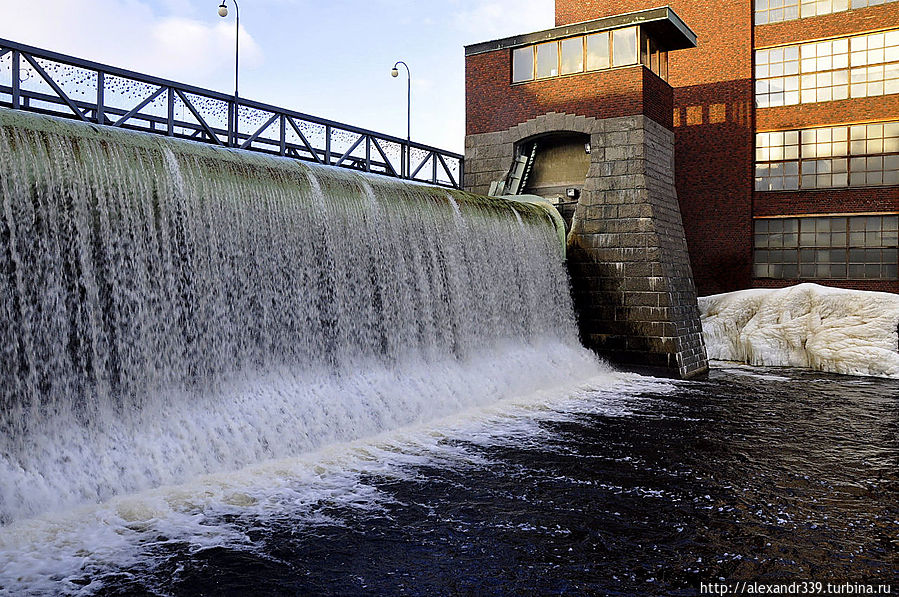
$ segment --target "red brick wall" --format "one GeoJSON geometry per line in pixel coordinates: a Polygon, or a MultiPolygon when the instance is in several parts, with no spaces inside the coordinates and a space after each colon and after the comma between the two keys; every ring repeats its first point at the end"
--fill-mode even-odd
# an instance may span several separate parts
{"type": "MultiPolygon", "coordinates": [[[[676,168],[677,188],[697,289],[701,295],[747,288],[751,283],[751,217],[754,164],[752,62],[752,0],[671,0],[667,3],[698,36],[697,48],[672,52],[669,56],[669,82],[674,88],[674,121],[676,136],[676,168]]],[[[658,6],[646,0],[556,0],[556,25],[563,25],[658,6]]]]}
{"type": "Polygon", "coordinates": [[[857,98],[828,102],[764,108],[758,108],[756,115],[757,130],[764,131],[809,128],[816,126],[838,125],[881,120],[894,120],[899,118],[899,93],[885,96],[857,98]]]}
{"type": "Polygon", "coordinates": [[[801,279],[788,280],[766,279],[758,279],[754,281],[753,286],[763,288],[782,288],[805,282],[813,282],[820,285],[861,290],[884,292],[899,293],[899,282],[895,281],[861,280],[813,280],[801,279]]]}
{"type": "Polygon", "coordinates": [[[669,129],[673,129],[673,94],[671,86],[649,69],[642,68],[643,78],[643,114],[651,118],[656,122],[663,125],[669,129]]]}
{"type": "Polygon", "coordinates": [[[792,192],[758,192],[755,196],[755,216],[793,215],[866,212],[899,212],[899,190],[895,187],[873,187],[862,189],[827,189],[792,192]]]}
{"type": "Polygon", "coordinates": [[[812,40],[861,33],[886,28],[895,27],[899,22],[899,3],[893,2],[887,4],[815,17],[762,25],[755,28],[755,46],[760,47],[794,43],[798,40],[812,40]]]}
{"type": "Polygon", "coordinates": [[[506,49],[466,57],[466,135],[505,130],[515,125],[549,112],[565,113],[600,118],[610,118],[640,114],[644,114],[671,128],[672,103],[670,86],[646,69],[639,66],[553,78],[510,85],[510,51],[506,49]]]}

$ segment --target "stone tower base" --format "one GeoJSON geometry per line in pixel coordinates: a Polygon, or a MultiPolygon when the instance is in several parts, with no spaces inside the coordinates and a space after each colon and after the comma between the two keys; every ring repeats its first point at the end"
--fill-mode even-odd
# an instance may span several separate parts
{"type": "Polygon", "coordinates": [[[708,368],[692,274],[675,188],[674,171],[674,132],[643,115],[604,119],[549,113],[513,127],[507,131],[469,136],[466,140],[466,178],[473,192],[486,193],[490,181],[502,179],[508,172],[517,145],[540,136],[560,132],[589,133],[591,141],[590,164],[568,233],[568,262],[582,342],[615,363],[640,370],[685,379],[706,373],[708,368]]]}

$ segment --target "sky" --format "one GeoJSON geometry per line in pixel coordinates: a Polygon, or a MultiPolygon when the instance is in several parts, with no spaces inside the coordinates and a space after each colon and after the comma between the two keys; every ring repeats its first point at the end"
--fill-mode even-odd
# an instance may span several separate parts
{"type": "MultiPolygon", "coordinates": [[[[397,59],[407,62],[412,73],[412,140],[462,154],[464,143],[464,45],[553,27],[553,0],[240,0],[240,96],[400,137],[406,137],[406,72],[394,80],[389,73],[397,59]]],[[[227,93],[234,92],[234,6],[229,0],[230,16],[221,19],[217,12],[218,0],[0,0],[0,37],[91,60],[227,93]]]]}

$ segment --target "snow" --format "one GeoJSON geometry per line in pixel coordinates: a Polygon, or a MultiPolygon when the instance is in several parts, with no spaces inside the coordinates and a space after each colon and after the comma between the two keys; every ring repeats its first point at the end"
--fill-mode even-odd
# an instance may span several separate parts
{"type": "Polygon", "coordinates": [[[783,289],[753,289],[699,298],[703,333],[710,359],[743,362],[753,365],[799,367],[844,374],[899,378],[899,294],[841,289],[806,283],[783,289]]]}

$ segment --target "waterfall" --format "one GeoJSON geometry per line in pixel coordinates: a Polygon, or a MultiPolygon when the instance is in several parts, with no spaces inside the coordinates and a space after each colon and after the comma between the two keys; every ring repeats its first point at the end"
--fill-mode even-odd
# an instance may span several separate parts
{"type": "Polygon", "coordinates": [[[595,360],[578,345],[564,267],[552,221],[537,207],[280,158],[0,109],[0,525],[20,518],[274,458],[285,458],[338,441],[348,441],[556,384],[595,369],[595,360]]]}

